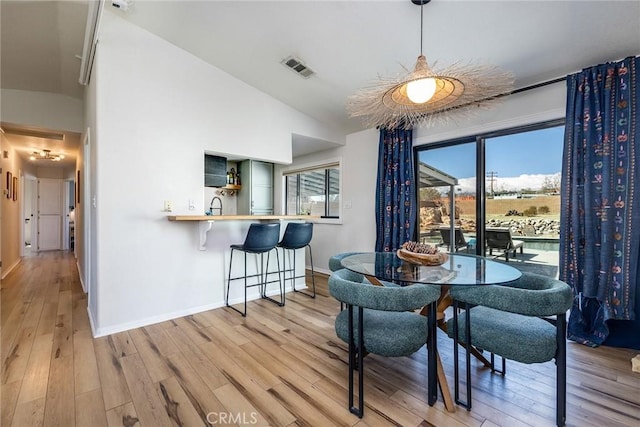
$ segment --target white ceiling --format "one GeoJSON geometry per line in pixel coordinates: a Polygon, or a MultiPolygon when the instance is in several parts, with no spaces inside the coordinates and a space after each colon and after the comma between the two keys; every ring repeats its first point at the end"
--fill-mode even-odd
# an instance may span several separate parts
{"type": "MultiPolygon", "coordinates": [[[[80,61],[75,55],[81,56],[83,44],[88,6],[88,1],[10,1],[0,0],[0,55],[0,69],[1,85],[3,89],[26,90],[55,93],[81,99],[83,95],[83,87],[78,83],[80,66],[80,61]]],[[[60,129],[37,129],[30,127],[18,126],[2,121],[1,125],[6,137],[22,157],[26,160],[32,152],[48,148],[55,154],[65,154],[65,160],[58,162],[39,160],[37,165],[52,167],[74,167],[81,135],[60,129]],[[61,133],[65,136],[63,140],[13,134],[14,129],[30,131],[61,133]]]]}
{"type": "MultiPolygon", "coordinates": [[[[126,11],[115,9],[108,0],[106,8],[306,114],[346,132],[363,129],[360,120],[349,118],[344,110],[347,97],[380,75],[394,76],[413,66],[420,51],[420,8],[408,0],[364,1],[167,1],[133,0],[126,11]],[[289,55],[295,55],[317,74],[308,79],[302,78],[280,64],[289,55]]],[[[640,54],[640,1],[477,1],[432,0],[424,9],[424,52],[432,67],[436,61],[443,66],[455,63],[492,64],[514,73],[516,89],[576,72],[585,67],[640,54]]],[[[2,88],[47,91],[81,98],[82,88],[78,85],[79,61],[75,56],[81,53],[87,5],[82,1],[11,1],[1,0],[2,26],[2,88]]],[[[313,140],[301,137],[300,150],[313,150],[313,140]]]]}

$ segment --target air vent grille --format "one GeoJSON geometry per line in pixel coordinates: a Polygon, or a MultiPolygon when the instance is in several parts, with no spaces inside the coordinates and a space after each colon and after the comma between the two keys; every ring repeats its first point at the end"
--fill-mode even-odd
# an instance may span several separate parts
{"type": "Polygon", "coordinates": [[[309,78],[311,75],[315,74],[314,71],[309,68],[299,59],[293,56],[291,56],[284,59],[281,63],[294,72],[304,78],[309,78]]]}

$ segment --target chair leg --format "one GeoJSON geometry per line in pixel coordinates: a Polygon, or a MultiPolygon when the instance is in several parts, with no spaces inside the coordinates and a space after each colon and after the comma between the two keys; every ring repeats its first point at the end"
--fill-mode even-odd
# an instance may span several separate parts
{"type": "Polygon", "coordinates": [[[364,406],[363,400],[363,373],[364,369],[363,362],[364,353],[363,348],[363,308],[358,306],[358,343],[357,352],[353,331],[353,305],[349,304],[347,306],[349,311],[348,316],[349,338],[349,411],[362,419],[364,406]],[[358,377],[359,381],[358,394],[358,407],[354,407],[354,371],[358,368],[358,377]]]}
{"type": "Polygon", "coordinates": [[[313,264],[312,251],[310,245],[306,245],[309,249],[310,260],[311,264],[312,286],[312,292],[310,293],[300,290],[295,289],[295,279],[298,277],[305,277],[305,283],[306,281],[306,272],[304,276],[295,276],[296,257],[295,250],[293,250],[294,255],[293,256],[293,260],[294,258],[292,269],[293,269],[292,274],[292,291],[314,298],[316,297],[315,278],[314,268],[313,264]]]}
{"type": "MultiPolygon", "coordinates": [[[[276,253],[277,263],[277,268],[278,280],[280,297],[279,301],[272,298],[266,295],[266,288],[268,280],[269,270],[270,250],[267,254],[267,264],[265,269],[264,263],[261,263],[261,274],[263,279],[262,284],[262,290],[261,297],[280,306],[285,306],[285,293],[282,281],[282,277],[280,273],[280,268],[279,253],[277,249],[275,249],[276,253]]],[[[274,272],[270,273],[273,274],[274,272]]],[[[261,256],[262,259],[262,253],[261,256]]]]}
{"type": "Polygon", "coordinates": [[[472,405],[471,374],[471,351],[470,351],[472,339],[471,336],[471,308],[469,304],[465,303],[465,312],[466,316],[465,327],[465,336],[467,337],[466,342],[465,348],[466,358],[466,377],[467,399],[467,404],[463,406],[465,406],[467,410],[470,410],[472,405]]]}
{"type": "Polygon", "coordinates": [[[491,352],[490,361],[490,365],[492,373],[498,373],[502,375],[506,375],[506,359],[500,355],[501,359],[501,370],[496,369],[495,366],[495,354],[491,352]]]}
{"type": "Polygon", "coordinates": [[[566,315],[565,313],[557,315],[556,325],[557,331],[557,347],[556,364],[557,372],[556,385],[557,389],[556,408],[556,422],[558,427],[565,425],[566,419],[566,315]]]}
{"type": "Polygon", "coordinates": [[[438,389],[437,378],[437,321],[436,323],[437,305],[435,301],[430,305],[428,319],[428,342],[427,346],[428,354],[428,405],[433,406],[437,400],[437,393],[438,389]]]}
{"type": "Polygon", "coordinates": [[[454,357],[454,398],[456,403],[460,402],[459,401],[459,357],[458,353],[459,337],[459,325],[458,316],[459,304],[455,299],[453,302],[453,335],[454,357]]]}
{"type": "Polygon", "coordinates": [[[470,315],[470,310],[468,304],[462,303],[464,309],[465,323],[465,341],[464,339],[466,370],[466,401],[462,401],[460,398],[459,387],[459,359],[458,355],[459,335],[458,310],[460,305],[458,301],[454,300],[453,303],[453,323],[454,329],[453,333],[454,337],[454,398],[455,402],[469,410],[471,409],[471,388],[470,355],[471,337],[470,326],[471,322],[470,315]]]}
{"type": "Polygon", "coordinates": [[[244,287],[244,311],[241,311],[235,307],[229,304],[229,300],[230,282],[232,280],[231,275],[233,258],[233,254],[234,250],[232,248],[231,250],[229,268],[228,278],[227,283],[227,290],[225,300],[225,305],[240,314],[244,317],[246,317],[247,309],[247,284],[246,255],[246,251],[244,254],[244,287]]]}

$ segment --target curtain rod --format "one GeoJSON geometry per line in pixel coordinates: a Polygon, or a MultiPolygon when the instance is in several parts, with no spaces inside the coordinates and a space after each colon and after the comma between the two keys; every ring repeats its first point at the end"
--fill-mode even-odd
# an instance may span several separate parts
{"type": "Polygon", "coordinates": [[[566,81],[566,75],[565,77],[561,77],[545,81],[527,86],[521,88],[515,89],[513,91],[495,96],[496,98],[515,94],[523,92],[553,84],[564,81],[566,81]]]}
{"type": "MultiPolygon", "coordinates": [[[[504,93],[474,101],[464,104],[448,108],[438,112],[437,114],[441,114],[461,108],[469,107],[470,106],[494,99],[512,95],[534,89],[561,82],[566,80],[566,76],[545,81],[531,85],[516,89],[512,91],[504,93]]],[[[380,129],[380,126],[375,127],[380,129]]]]}
{"type": "MultiPolygon", "coordinates": [[[[527,86],[522,88],[516,89],[511,92],[498,95],[493,98],[496,98],[511,95],[530,90],[539,88],[547,85],[554,84],[559,82],[566,81],[568,75],[572,75],[581,71],[576,71],[565,76],[527,86]]],[[[636,56],[632,55],[633,56],[628,56],[617,60],[606,62],[609,63],[613,63],[622,61],[628,58],[633,58],[636,56]]]]}

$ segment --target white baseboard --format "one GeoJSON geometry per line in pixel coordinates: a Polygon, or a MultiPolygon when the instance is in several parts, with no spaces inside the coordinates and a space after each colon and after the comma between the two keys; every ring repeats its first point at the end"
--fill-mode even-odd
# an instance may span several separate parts
{"type": "MultiPolygon", "coordinates": [[[[143,319],[102,328],[96,328],[92,315],[87,306],[93,337],[97,338],[146,326],[202,312],[223,307],[225,307],[225,301],[220,301],[215,303],[190,308],[150,317],[143,319]]],[[[229,304],[233,305],[244,302],[244,297],[237,300],[230,300],[229,304]]],[[[249,297],[247,301],[257,300],[261,297],[258,295],[249,297]]],[[[277,290],[267,292],[268,297],[278,294],[277,290]]]]}
{"type": "Polygon", "coordinates": [[[76,266],[78,271],[79,280],[81,284],[83,290],[85,294],[87,293],[87,289],[82,276],[80,267],[78,263],[79,262],[76,262],[76,266]]]}
{"type": "Polygon", "coordinates": [[[93,337],[95,338],[99,337],[96,334],[95,322],[89,305],[87,303],[87,312],[93,337]]]}

